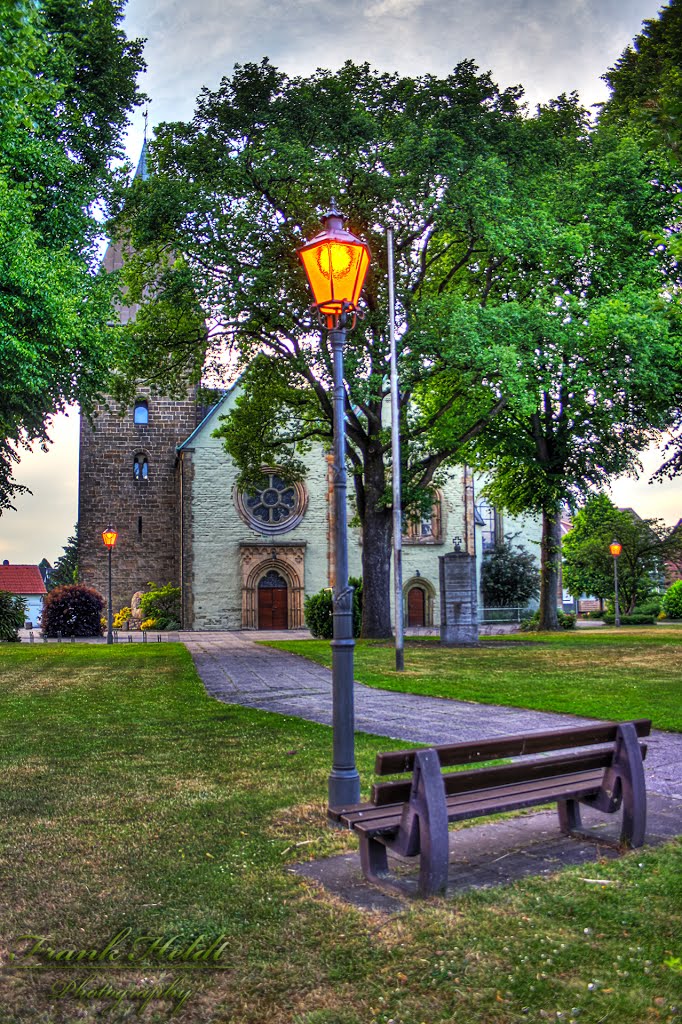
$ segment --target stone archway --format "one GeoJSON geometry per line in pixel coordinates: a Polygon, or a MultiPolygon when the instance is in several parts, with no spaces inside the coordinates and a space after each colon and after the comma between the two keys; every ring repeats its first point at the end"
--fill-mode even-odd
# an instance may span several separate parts
{"type": "Polygon", "coordinates": [[[404,583],[403,592],[404,622],[405,626],[420,625],[431,628],[434,624],[434,616],[436,593],[435,588],[430,581],[420,576],[413,576],[404,583]],[[413,616],[420,613],[421,623],[410,622],[410,613],[411,609],[413,616]]]}
{"type": "Polygon", "coordinates": [[[270,573],[276,573],[286,584],[286,627],[278,627],[290,629],[302,628],[304,624],[303,604],[304,594],[304,567],[305,545],[262,545],[242,544],[240,553],[242,592],[242,629],[259,629],[258,598],[259,583],[270,573]]]}

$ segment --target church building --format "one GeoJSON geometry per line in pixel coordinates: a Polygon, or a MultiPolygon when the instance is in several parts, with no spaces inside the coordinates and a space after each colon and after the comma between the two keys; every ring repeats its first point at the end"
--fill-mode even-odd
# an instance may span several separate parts
{"type": "MultiPolygon", "coordinates": [[[[133,593],[146,590],[149,583],[179,585],[182,595],[182,628],[202,630],[295,629],[304,626],[304,598],[334,584],[334,565],[331,454],[318,444],[307,454],[307,474],[302,482],[290,483],[275,466],[263,467],[261,487],[247,494],[237,489],[237,468],[213,433],[238,396],[238,384],[231,387],[211,409],[200,405],[195,390],[181,401],[158,397],[141,387],[131,409],[100,406],[92,424],[81,418],[79,465],[79,578],[107,595],[107,552],[100,535],[110,525],[119,532],[112,559],[113,612],[131,604],[133,593]]],[[[482,501],[475,502],[473,474],[465,467],[455,467],[435,496],[431,515],[406,526],[403,547],[405,625],[423,627],[439,625],[438,558],[457,544],[480,560],[485,549],[502,539],[502,518],[482,501]]],[[[349,574],[361,577],[361,531],[349,528],[349,574]]],[[[539,527],[534,521],[506,524],[507,532],[523,532],[526,543],[539,539],[539,527]]],[[[108,272],[123,266],[122,246],[111,243],[103,258],[108,272]]],[[[136,315],[134,306],[117,310],[123,323],[136,315]]],[[[146,152],[144,148],[136,174],[146,176],[146,152]]]]}

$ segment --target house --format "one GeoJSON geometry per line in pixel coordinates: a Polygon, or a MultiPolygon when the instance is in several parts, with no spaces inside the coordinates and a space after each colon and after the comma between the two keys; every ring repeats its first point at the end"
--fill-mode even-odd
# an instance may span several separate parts
{"type": "Polygon", "coordinates": [[[39,567],[35,565],[12,565],[6,559],[0,566],[0,590],[22,597],[26,603],[25,621],[34,625],[39,625],[42,614],[43,599],[47,592],[39,567]]]}

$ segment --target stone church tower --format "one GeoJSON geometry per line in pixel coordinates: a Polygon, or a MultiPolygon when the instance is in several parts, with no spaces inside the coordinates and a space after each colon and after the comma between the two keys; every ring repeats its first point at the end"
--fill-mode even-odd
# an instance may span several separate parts
{"type": "MultiPolygon", "coordinates": [[[[122,607],[130,604],[133,593],[146,589],[149,582],[180,585],[181,489],[176,447],[192,433],[205,410],[197,406],[195,388],[183,402],[152,396],[148,389],[141,388],[131,410],[115,405],[98,407],[92,425],[82,416],[80,427],[78,522],[79,528],[79,578],[107,597],[107,552],[102,540],[102,531],[111,524],[120,534],[112,558],[112,601],[114,614],[122,607]]],[[[109,245],[104,258],[104,267],[109,273],[123,266],[123,247],[117,243],[109,245]]],[[[119,318],[123,324],[135,316],[136,307],[118,308],[119,318]]],[[[146,178],[146,141],[135,176],[146,178]]]]}

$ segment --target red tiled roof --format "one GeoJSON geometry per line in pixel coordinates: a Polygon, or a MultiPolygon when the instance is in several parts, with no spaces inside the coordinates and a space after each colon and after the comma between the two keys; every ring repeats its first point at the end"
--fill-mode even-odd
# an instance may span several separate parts
{"type": "Polygon", "coordinates": [[[30,595],[47,593],[39,568],[34,565],[9,565],[0,565],[0,590],[16,594],[23,594],[30,595]]]}

